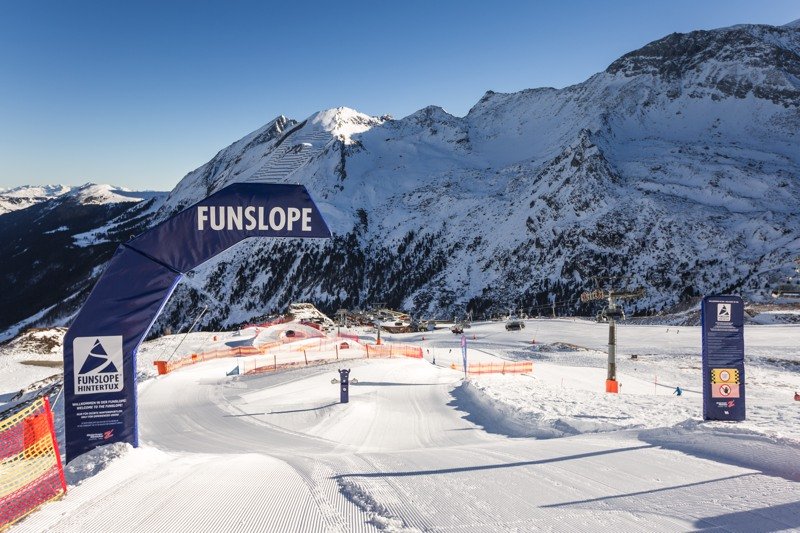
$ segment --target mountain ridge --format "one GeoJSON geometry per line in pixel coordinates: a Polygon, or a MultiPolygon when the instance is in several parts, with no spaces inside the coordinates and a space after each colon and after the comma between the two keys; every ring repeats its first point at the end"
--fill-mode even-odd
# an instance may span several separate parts
{"type": "Polygon", "coordinates": [[[630,306],[633,312],[654,312],[701,294],[733,290],[755,299],[766,299],[772,279],[789,271],[792,257],[800,251],[800,222],[796,208],[800,199],[800,112],[800,31],[792,27],[748,26],[669,35],[623,56],[582,83],[560,89],[542,88],[510,93],[487,92],[462,118],[430,105],[401,119],[370,117],[345,107],[325,110],[299,121],[280,116],[223,149],[209,162],[186,175],[160,205],[151,204],[141,216],[152,224],[235,181],[296,182],[307,186],[335,235],[330,243],[246,241],[197,269],[176,291],[155,329],[184,325],[200,303],[210,305],[206,327],[227,326],[285,308],[292,300],[310,300],[327,311],[382,302],[426,316],[492,312],[513,307],[544,309],[556,302],[559,312],[592,313],[576,296],[600,280],[646,287],[647,298],[630,306]]]}

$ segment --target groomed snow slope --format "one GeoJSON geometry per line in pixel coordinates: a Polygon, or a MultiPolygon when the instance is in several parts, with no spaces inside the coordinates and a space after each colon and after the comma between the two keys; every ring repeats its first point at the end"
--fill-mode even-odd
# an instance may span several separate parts
{"type": "Polygon", "coordinates": [[[800,441],[798,407],[790,395],[800,384],[796,343],[799,326],[753,326],[747,332],[749,419],[743,424],[700,423],[699,328],[619,327],[621,395],[603,394],[605,326],[581,321],[530,320],[523,331],[506,333],[501,324],[479,324],[468,330],[471,360],[535,359],[532,376],[481,376],[466,385],[448,363],[459,359],[458,337],[444,330],[401,337],[422,343],[427,360],[389,359],[347,362],[359,384],[352,386],[350,404],[339,404],[335,365],[257,376],[224,377],[236,362],[218,359],[145,382],[140,389],[141,448],[133,450],[118,445],[80,458],[69,465],[72,487],[63,501],[48,505],[11,531],[501,531],[566,530],[677,531],[681,530],[772,531],[800,528],[800,441]],[[681,398],[652,383],[652,373],[660,374],[659,383],[688,389],[681,398]],[[511,437],[521,428],[538,430],[541,438],[511,437]]]}

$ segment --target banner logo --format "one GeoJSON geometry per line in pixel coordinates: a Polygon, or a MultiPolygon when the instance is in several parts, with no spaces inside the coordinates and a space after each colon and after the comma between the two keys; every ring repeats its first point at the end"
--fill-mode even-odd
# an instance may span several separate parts
{"type": "Polygon", "coordinates": [[[717,322],[731,322],[731,305],[733,304],[727,303],[718,303],[717,306],[717,322]]]}
{"type": "Polygon", "coordinates": [[[312,208],[274,207],[268,212],[261,206],[208,206],[202,205],[196,207],[197,219],[197,229],[202,232],[208,228],[217,231],[255,231],[283,230],[292,231],[298,231],[295,226],[299,224],[299,231],[312,232],[311,220],[312,208]]]}
{"type": "Polygon", "coordinates": [[[74,380],[75,394],[90,394],[122,391],[124,386],[123,363],[123,336],[99,336],[97,337],[76,337],[73,342],[75,382],[74,380]]]}

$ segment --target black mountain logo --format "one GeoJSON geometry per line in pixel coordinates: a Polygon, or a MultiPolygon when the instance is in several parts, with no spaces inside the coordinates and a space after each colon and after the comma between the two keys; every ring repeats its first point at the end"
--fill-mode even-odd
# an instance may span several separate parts
{"type": "Polygon", "coordinates": [[[96,371],[96,373],[115,373],[119,371],[109,357],[106,351],[98,339],[97,338],[88,356],[81,368],[78,374],[85,374],[96,371]],[[100,371],[96,369],[101,368],[100,371]]]}

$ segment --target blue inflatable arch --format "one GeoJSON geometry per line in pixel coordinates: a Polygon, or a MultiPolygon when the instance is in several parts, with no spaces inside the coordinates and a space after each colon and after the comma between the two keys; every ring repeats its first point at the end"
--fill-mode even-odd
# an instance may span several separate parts
{"type": "Polygon", "coordinates": [[[245,239],[257,237],[330,238],[330,231],[306,189],[299,185],[241,183],[231,185],[177,214],[119,247],[66,334],[64,341],[64,374],[66,457],[68,461],[98,446],[118,442],[126,442],[138,446],[136,378],[136,351],[166,303],[183,274],[245,239]]]}

